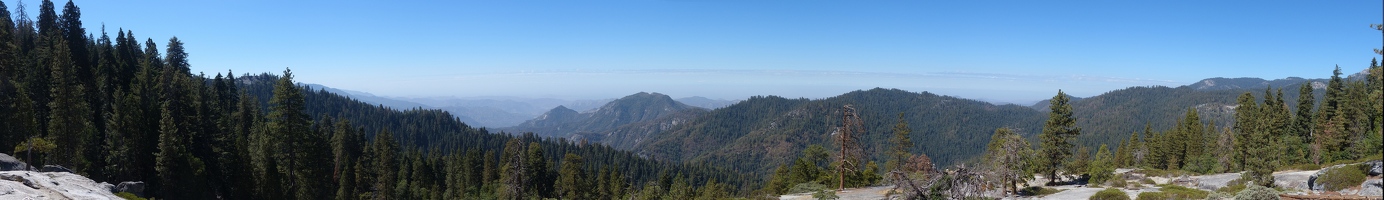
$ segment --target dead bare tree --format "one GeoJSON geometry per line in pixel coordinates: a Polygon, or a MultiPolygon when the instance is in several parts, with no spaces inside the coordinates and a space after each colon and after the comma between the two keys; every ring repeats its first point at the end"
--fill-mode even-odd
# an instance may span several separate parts
{"type": "Polygon", "coordinates": [[[988,190],[984,176],[976,170],[968,169],[966,166],[962,165],[949,170],[910,175],[902,171],[895,170],[890,172],[891,178],[897,180],[894,190],[901,191],[901,195],[902,199],[965,199],[969,197],[980,197],[988,190]]]}
{"type": "Polygon", "coordinates": [[[839,185],[839,190],[844,190],[844,184],[847,172],[854,173],[860,166],[859,161],[864,156],[858,141],[860,136],[865,134],[862,121],[856,113],[856,110],[850,105],[845,105],[842,109],[842,125],[836,133],[836,140],[840,147],[840,151],[837,157],[837,168],[839,185]]]}

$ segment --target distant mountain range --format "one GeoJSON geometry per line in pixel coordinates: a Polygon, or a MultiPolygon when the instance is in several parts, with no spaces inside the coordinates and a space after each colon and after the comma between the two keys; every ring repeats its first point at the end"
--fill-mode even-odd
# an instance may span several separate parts
{"type": "Polygon", "coordinates": [[[704,97],[698,96],[691,96],[693,97],[688,97],[676,99],[676,101],[689,105],[709,109],[716,109],[728,106],[740,101],[735,101],[719,99],[712,99],[704,97]]]}
{"type": "MultiPolygon", "coordinates": [[[[414,108],[423,108],[446,110],[466,123],[474,126],[495,128],[516,126],[526,121],[531,120],[558,106],[581,113],[586,112],[593,112],[615,99],[566,100],[553,98],[532,98],[510,97],[439,97],[411,98],[377,96],[371,93],[333,88],[318,84],[306,84],[316,90],[322,90],[350,97],[368,103],[403,110],[414,108]]],[[[734,100],[714,99],[697,96],[676,99],[676,101],[691,106],[709,109],[721,108],[739,102],[734,100]]]]}
{"type": "Polygon", "coordinates": [[[667,116],[682,112],[706,112],[705,108],[690,106],[674,100],[667,95],[641,92],[612,101],[591,112],[581,113],[563,106],[559,106],[533,119],[512,127],[500,129],[511,132],[533,132],[542,136],[555,137],[570,137],[576,135],[580,135],[588,137],[595,136],[599,138],[586,138],[597,140],[605,135],[605,131],[612,130],[628,124],[655,120],[667,116]]]}
{"type": "MultiPolygon", "coordinates": [[[[859,110],[868,132],[862,139],[868,151],[881,152],[886,149],[888,135],[900,112],[914,131],[915,152],[926,152],[939,166],[960,163],[976,157],[996,128],[1008,127],[1027,137],[1032,137],[1040,132],[1048,111],[1048,100],[1043,100],[1031,106],[999,105],[981,101],[921,92],[877,88],[857,91],[819,100],[791,99],[774,96],[758,96],[742,101],[717,100],[700,97],[673,99],[667,95],[643,92],[612,100],[569,101],[552,99],[486,98],[417,98],[400,100],[373,96],[366,93],[336,90],[367,102],[404,107],[422,106],[446,109],[470,123],[512,133],[532,132],[542,136],[606,144],[619,149],[631,150],[642,156],[663,160],[696,162],[727,161],[739,169],[766,171],[785,163],[809,144],[831,144],[829,135],[840,123],[840,107],[849,104],[859,110]],[[535,108],[547,104],[547,109],[535,108]]],[[[1084,129],[1077,142],[1084,146],[1115,145],[1134,131],[1141,131],[1147,123],[1157,131],[1169,128],[1188,108],[1197,109],[1207,124],[1213,122],[1222,127],[1228,126],[1234,114],[1235,98],[1247,91],[1259,96],[1269,87],[1282,89],[1287,102],[1296,102],[1299,84],[1310,83],[1317,89],[1313,97],[1320,98],[1326,79],[1291,78],[1268,80],[1253,78],[1210,78],[1180,87],[1134,87],[1112,91],[1090,97],[1070,97],[1079,126],[1084,129]]],[[[1363,77],[1360,72],[1347,79],[1363,77]]]]}

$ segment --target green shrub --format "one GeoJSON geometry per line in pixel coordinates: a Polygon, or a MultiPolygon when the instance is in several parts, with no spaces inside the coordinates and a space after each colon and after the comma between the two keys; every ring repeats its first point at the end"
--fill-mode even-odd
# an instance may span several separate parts
{"type": "Polygon", "coordinates": [[[1246,188],[1246,183],[1245,179],[1236,179],[1231,181],[1224,187],[1215,190],[1220,193],[1235,194],[1246,188]]]}
{"type": "Polygon", "coordinates": [[[1156,182],[1153,180],[1149,178],[1144,178],[1140,180],[1141,183],[1151,185],[1156,185],[1156,182]]]}
{"type": "Polygon", "coordinates": [[[131,193],[125,192],[122,192],[114,194],[118,197],[120,197],[127,200],[147,200],[144,198],[142,198],[135,195],[131,193]]]}
{"type": "Polygon", "coordinates": [[[1137,198],[1141,200],[1152,200],[1175,199],[1205,199],[1209,194],[1209,192],[1195,189],[1172,185],[1164,184],[1166,185],[1159,185],[1162,187],[1159,192],[1149,192],[1141,193],[1137,198]]]}
{"type": "Polygon", "coordinates": [[[1357,164],[1355,165],[1347,165],[1342,167],[1330,169],[1323,175],[1317,179],[1317,182],[1322,184],[1327,191],[1338,191],[1347,188],[1359,185],[1364,181],[1366,174],[1362,166],[1369,167],[1365,165],[1357,164]]]}
{"type": "Polygon", "coordinates": [[[1250,185],[1245,189],[1236,194],[1235,197],[1236,200],[1276,200],[1280,199],[1277,192],[1273,189],[1257,185],[1250,185]]]}
{"type": "Polygon", "coordinates": [[[836,195],[835,191],[831,190],[820,190],[812,195],[812,197],[818,200],[835,200],[840,198],[840,197],[836,195]]]}
{"type": "Polygon", "coordinates": [[[812,182],[802,183],[796,185],[787,192],[791,194],[798,193],[813,193],[830,189],[825,185],[812,182]]]}
{"type": "Polygon", "coordinates": [[[1094,195],[1088,199],[1095,200],[1129,200],[1127,193],[1123,191],[1116,188],[1108,188],[1098,192],[1094,195]]]}
{"type": "Polygon", "coordinates": [[[1170,199],[1166,193],[1162,192],[1143,192],[1138,195],[1136,199],[1139,200],[1166,200],[1170,199]]]}
{"type": "Polygon", "coordinates": [[[1206,199],[1211,200],[1233,199],[1234,197],[1232,194],[1228,193],[1216,192],[1214,192],[1209,195],[1206,199]]]}
{"type": "Polygon", "coordinates": [[[1128,182],[1126,180],[1120,179],[1114,179],[1109,181],[1108,181],[1110,186],[1119,188],[1123,188],[1128,186],[1128,182]]]}
{"type": "Polygon", "coordinates": [[[1172,185],[1164,186],[1159,190],[1162,192],[1169,193],[1171,197],[1179,199],[1202,199],[1206,198],[1209,194],[1209,192],[1201,190],[1172,185]]]}
{"type": "Polygon", "coordinates": [[[1024,188],[1019,191],[1019,195],[1026,196],[1040,196],[1052,194],[1062,191],[1057,189],[1048,188],[1037,186],[1033,186],[1031,187],[1024,188]]]}

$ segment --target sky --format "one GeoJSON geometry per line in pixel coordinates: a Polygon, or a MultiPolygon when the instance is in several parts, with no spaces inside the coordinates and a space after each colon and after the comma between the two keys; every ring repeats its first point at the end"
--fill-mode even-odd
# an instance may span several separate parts
{"type": "MultiPolygon", "coordinates": [[[[742,99],[756,95],[825,98],[856,90],[884,87],[1002,102],[1031,102],[1052,97],[1058,90],[1084,97],[1134,86],[1183,86],[1210,77],[1325,78],[1337,64],[1348,74],[1366,69],[1375,49],[1384,46],[1384,37],[1368,25],[1384,21],[1384,2],[1378,1],[947,1],[698,0],[542,1],[525,0],[489,1],[102,1],[76,0],[88,32],[132,30],[137,38],[151,38],[163,47],[172,36],[184,41],[194,73],[276,73],[291,67],[296,81],[396,97],[456,96],[506,96],[578,99],[615,98],[639,92],[660,92],[674,97],[699,96],[723,99],[742,99]]],[[[29,17],[37,16],[39,1],[26,0],[29,17]]],[[[14,10],[15,0],[2,0],[14,10]]]]}

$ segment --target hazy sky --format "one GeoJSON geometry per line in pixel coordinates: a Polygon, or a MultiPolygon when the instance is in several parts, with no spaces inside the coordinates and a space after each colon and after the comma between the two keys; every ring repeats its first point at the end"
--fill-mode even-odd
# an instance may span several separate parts
{"type": "MultiPolygon", "coordinates": [[[[1384,21],[1381,1],[827,1],[804,0],[522,1],[88,1],[77,1],[88,32],[99,34],[103,22],[110,33],[119,28],[132,29],[137,38],[153,38],[162,47],[172,35],[185,42],[194,72],[278,73],[289,66],[300,81],[388,96],[508,96],[578,98],[614,98],[642,91],[665,93],[675,97],[698,96],[738,100],[754,95],[820,98],[877,86],[989,100],[1027,102],[1051,97],[1059,88],[1080,97],[1133,86],[1188,84],[1208,77],[1326,78],[1337,63],[1349,74],[1365,69],[1384,37],[1367,25],[1384,21]]],[[[37,15],[38,1],[27,0],[30,18],[37,15]]],[[[4,0],[13,10],[16,1],[4,0]]]]}

